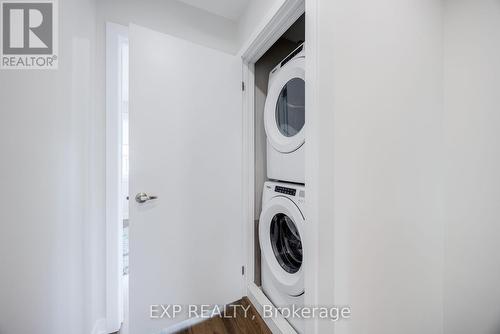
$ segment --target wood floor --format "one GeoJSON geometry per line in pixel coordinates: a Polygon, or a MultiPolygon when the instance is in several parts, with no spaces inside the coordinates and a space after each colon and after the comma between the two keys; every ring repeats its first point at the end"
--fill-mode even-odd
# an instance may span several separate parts
{"type": "Polygon", "coordinates": [[[271,332],[268,328],[265,323],[247,297],[246,297],[232,304],[233,305],[243,306],[234,308],[234,314],[232,313],[233,308],[229,308],[231,311],[229,316],[217,317],[207,320],[192,327],[179,332],[178,334],[271,334],[271,332]],[[247,312],[246,317],[244,309],[246,309],[250,307],[247,312]]]}

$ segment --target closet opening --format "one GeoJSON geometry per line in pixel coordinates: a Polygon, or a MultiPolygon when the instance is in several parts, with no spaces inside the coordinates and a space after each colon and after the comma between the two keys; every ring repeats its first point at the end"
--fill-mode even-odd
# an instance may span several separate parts
{"type": "MultiPolygon", "coordinates": [[[[269,78],[272,77],[272,71],[276,72],[278,69],[275,67],[284,65],[300,52],[303,52],[303,45],[305,41],[305,14],[302,14],[274,44],[268,49],[266,53],[255,62],[254,69],[255,86],[254,95],[254,212],[253,220],[254,222],[255,247],[254,262],[255,260],[254,282],[257,286],[261,287],[261,251],[259,241],[259,220],[262,210],[262,196],[265,182],[270,180],[267,174],[267,139],[264,120],[265,105],[269,87],[269,78]]],[[[278,106],[276,120],[280,130],[290,137],[302,129],[304,122],[304,113],[297,112],[298,116],[290,120],[282,111],[278,110],[282,106],[278,106]]],[[[294,77],[281,89],[279,101],[284,101],[283,95],[285,95],[291,90],[297,91],[304,90],[305,81],[294,77]]],[[[302,101],[297,101],[303,105],[303,101],[304,95],[302,95],[302,101]]]]}
{"type": "MultiPolygon", "coordinates": [[[[305,296],[303,244],[305,236],[305,100],[306,18],[303,2],[288,1],[289,8],[283,6],[267,25],[249,48],[243,55],[245,92],[244,97],[244,120],[248,138],[246,161],[248,168],[248,198],[244,201],[249,204],[246,212],[247,257],[246,277],[248,297],[260,313],[267,305],[279,309],[293,305],[300,307],[305,305],[305,296]]],[[[286,318],[278,311],[275,317],[264,319],[269,328],[278,332],[305,333],[305,320],[286,318]]]]}

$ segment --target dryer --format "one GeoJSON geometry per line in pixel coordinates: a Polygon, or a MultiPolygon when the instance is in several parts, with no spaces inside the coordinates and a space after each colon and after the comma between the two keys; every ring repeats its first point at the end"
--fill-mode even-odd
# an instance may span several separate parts
{"type": "MultiPolygon", "coordinates": [[[[290,308],[294,305],[298,307],[304,307],[304,283],[302,238],[305,234],[305,219],[304,215],[305,203],[305,187],[294,184],[271,182],[265,182],[263,196],[263,207],[259,222],[259,239],[262,259],[261,263],[262,285],[263,292],[277,308],[283,307],[290,308]]],[[[291,317],[287,319],[294,328],[300,333],[304,332],[304,320],[291,317]]]]}
{"type": "Polygon", "coordinates": [[[267,140],[267,175],[269,179],[297,183],[305,183],[305,156],[304,152],[305,134],[305,61],[304,44],[302,44],[274,68],[269,75],[268,93],[265,104],[264,115],[264,123],[267,140]]]}

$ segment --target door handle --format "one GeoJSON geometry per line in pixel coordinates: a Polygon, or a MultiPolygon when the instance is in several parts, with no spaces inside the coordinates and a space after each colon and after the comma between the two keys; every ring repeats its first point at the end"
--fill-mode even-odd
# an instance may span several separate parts
{"type": "Polygon", "coordinates": [[[159,198],[156,196],[150,196],[145,193],[141,192],[142,193],[138,193],[135,197],[136,202],[139,203],[144,203],[150,200],[153,200],[159,198]]]}

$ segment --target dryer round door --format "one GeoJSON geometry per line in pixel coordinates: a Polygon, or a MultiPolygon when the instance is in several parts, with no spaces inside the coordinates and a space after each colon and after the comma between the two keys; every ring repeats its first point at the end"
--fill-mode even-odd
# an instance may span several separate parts
{"type": "Polygon", "coordinates": [[[291,296],[300,296],[304,291],[303,262],[303,251],[301,238],[304,234],[304,219],[298,207],[288,198],[282,196],[278,196],[271,199],[265,206],[262,211],[259,222],[259,239],[263,260],[268,266],[275,284],[278,287],[285,293],[291,296]]]}
{"type": "Polygon", "coordinates": [[[280,69],[273,79],[268,92],[265,105],[264,120],[265,130],[269,141],[276,150],[283,153],[289,153],[298,149],[305,142],[305,133],[304,129],[305,121],[305,59],[303,56],[293,59],[280,69]]]}

